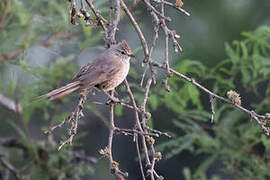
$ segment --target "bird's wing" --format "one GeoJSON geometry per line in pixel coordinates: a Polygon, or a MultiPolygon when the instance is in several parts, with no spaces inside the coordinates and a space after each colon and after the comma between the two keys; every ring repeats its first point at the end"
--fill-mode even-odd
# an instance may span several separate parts
{"type": "Polygon", "coordinates": [[[98,58],[94,60],[81,68],[79,72],[77,73],[73,79],[74,80],[80,80],[82,87],[88,88],[86,87],[92,87],[99,84],[111,79],[116,74],[120,71],[123,65],[120,61],[114,60],[116,61],[110,60],[105,61],[98,58]]]}

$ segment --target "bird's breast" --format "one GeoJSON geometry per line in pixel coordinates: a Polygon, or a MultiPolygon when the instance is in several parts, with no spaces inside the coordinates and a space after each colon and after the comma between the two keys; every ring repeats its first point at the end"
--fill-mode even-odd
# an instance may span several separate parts
{"type": "Polygon", "coordinates": [[[125,65],[124,63],[121,69],[120,67],[120,69],[116,74],[115,73],[111,79],[101,84],[99,88],[105,91],[109,91],[112,90],[122,83],[128,74],[130,66],[130,64],[129,63],[125,63],[125,65]]]}

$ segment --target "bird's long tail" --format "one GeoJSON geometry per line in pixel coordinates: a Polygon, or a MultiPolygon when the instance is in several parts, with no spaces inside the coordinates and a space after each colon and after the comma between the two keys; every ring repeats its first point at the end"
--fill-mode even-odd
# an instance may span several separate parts
{"type": "Polygon", "coordinates": [[[64,86],[54,90],[48,93],[43,95],[38,98],[39,99],[49,98],[49,100],[52,100],[60,98],[69,94],[76,90],[78,90],[80,87],[80,83],[79,81],[75,81],[75,82],[70,83],[64,86]]]}

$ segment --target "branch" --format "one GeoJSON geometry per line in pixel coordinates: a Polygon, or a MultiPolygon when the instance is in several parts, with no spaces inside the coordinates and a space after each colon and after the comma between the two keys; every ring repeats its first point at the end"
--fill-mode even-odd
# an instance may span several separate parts
{"type": "Polygon", "coordinates": [[[68,130],[68,134],[69,138],[64,141],[61,142],[59,147],[58,148],[59,151],[64,145],[69,144],[71,145],[74,137],[77,133],[78,127],[78,122],[80,118],[84,116],[82,110],[84,106],[84,104],[87,98],[88,91],[85,91],[81,93],[79,100],[79,102],[74,111],[65,119],[60,123],[54,126],[49,128],[50,129],[44,132],[46,135],[50,135],[56,128],[58,128],[62,127],[66,123],[70,125],[69,129],[68,130]]]}
{"type": "MultiPolygon", "coordinates": [[[[181,73],[174,70],[175,69],[170,68],[169,70],[175,75],[178,77],[187,81],[194,85],[201,90],[212,96],[212,98],[218,99],[224,102],[232,105],[243,112],[247,114],[259,124],[266,135],[270,135],[270,127],[267,127],[266,124],[267,120],[269,120],[270,118],[267,114],[265,115],[261,115],[257,114],[254,110],[249,110],[238,104],[233,102],[232,100],[225,98],[216,94],[194,80],[194,79],[187,76],[181,73]]],[[[166,65],[161,65],[163,64],[153,61],[151,63],[152,65],[160,68],[165,70],[167,69],[166,65]]]]}
{"type": "MultiPolygon", "coordinates": [[[[151,165],[150,159],[148,151],[148,149],[146,141],[146,136],[142,135],[139,137],[141,137],[142,145],[142,150],[145,156],[146,166],[146,168],[149,168],[151,165]]],[[[128,94],[129,94],[130,99],[132,102],[134,109],[136,109],[137,109],[137,105],[133,94],[128,83],[127,79],[125,79],[125,85],[127,89],[128,94]]],[[[144,132],[148,133],[147,130],[143,130],[143,126],[142,128],[139,118],[138,112],[135,110],[134,111],[134,112],[136,123],[136,128],[138,128],[140,132],[144,132]]],[[[142,171],[141,174],[142,172],[142,177],[144,177],[144,173],[142,171]]]]}
{"type": "Polygon", "coordinates": [[[96,17],[96,18],[98,21],[98,26],[99,24],[106,33],[107,30],[107,22],[106,20],[94,6],[91,0],[85,0],[89,7],[92,11],[96,17]]]}
{"type": "Polygon", "coordinates": [[[9,13],[10,11],[10,9],[11,5],[10,7],[11,2],[8,0],[3,0],[4,5],[3,10],[4,8],[4,11],[0,19],[0,32],[5,26],[6,20],[9,13]]]}
{"type": "Polygon", "coordinates": [[[116,44],[115,36],[116,34],[117,28],[120,18],[120,2],[119,0],[115,0],[115,8],[111,7],[111,12],[113,8],[114,10],[114,18],[109,20],[109,28],[108,26],[106,41],[107,47],[109,47],[113,44],[116,44]]]}
{"type": "Polygon", "coordinates": [[[165,17],[163,13],[161,13],[154,8],[150,3],[148,0],[143,0],[145,4],[146,4],[149,9],[149,10],[153,11],[163,19],[164,19],[170,22],[171,20],[171,18],[169,17],[165,17]]]}
{"type": "MultiPolygon", "coordinates": [[[[112,148],[114,133],[116,129],[114,123],[114,108],[115,104],[114,103],[110,103],[110,127],[109,131],[108,146],[108,155],[110,163],[110,167],[111,173],[115,175],[116,178],[120,180],[124,180],[125,177],[128,177],[128,173],[126,171],[125,173],[120,170],[119,167],[119,163],[113,160],[112,148]]],[[[114,97],[114,91],[112,91],[111,94],[112,97],[114,97]]]]}
{"type": "Polygon", "coordinates": [[[211,112],[212,110],[211,119],[212,124],[214,121],[214,116],[215,112],[214,107],[214,100],[215,100],[213,96],[211,95],[209,95],[211,106],[211,112]]]}
{"type": "Polygon", "coordinates": [[[123,0],[120,0],[121,6],[129,18],[137,33],[141,41],[141,43],[143,47],[145,57],[145,61],[148,61],[149,56],[149,52],[147,43],[145,38],[139,26],[134,18],[126,5],[123,0]]]}
{"type": "Polygon", "coordinates": [[[153,0],[154,2],[159,3],[163,3],[168,6],[172,7],[181,12],[188,16],[190,16],[190,13],[188,12],[184,9],[180,7],[178,7],[174,4],[170,2],[162,0],[153,0]]]}
{"type": "MultiPolygon", "coordinates": [[[[147,103],[149,99],[151,85],[156,83],[157,68],[160,68],[166,71],[167,76],[163,81],[165,89],[169,91],[168,79],[173,75],[185,80],[199,88],[201,90],[209,94],[212,114],[211,118],[212,122],[214,118],[214,100],[217,99],[231,104],[242,111],[250,115],[261,127],[266,134],[270,135],[270,128],[266,126],[267,119],[270,119],[270,114],[265,115],[258,115],[255,111],[249,110],[241,106],[241,104],[231,98],[227,99],[214,93],[195,81],[195,80],[181,73],[176,71],[170,67],[169,54],[169,40],[173,43],[175,53],[183,50],[177,40],[180,37],[175,30],[169,29],[166,23],[172,19],[165,15],[165,7],[169,6],[174,8],[188,16],[191,16],[187,11],[182,8],[183,4],[181,0],[177,0],[175,4],[162,0],[143,0],[149,12],[153,19],[154,25],[154,35],[150,49],[149,48],[145,37],[140,27],[123,0],[109,0],[110,9],[108,22],[94,6],[91,0],[85,0],[86,2],[98,21],[98,25],[100,25],[105,32],[105,43],[108,48],[116,42],[115,36],[118,29],[117,28],[120,18],[120,8],[122,8],[136,31],[142,45],[144,53],[144,57],[143,61],[146,65],[143,73],[141,77],[141,87],[143,87],[145,78],[149,69],[152,77],[148,77],[145,87],[143,102],[139,108],[127,80],[124,81],[131,105],[120,100],[114,96],[114,92],[112,90],[111,94],[106,93],[108,96],[110,101],[106,103],[110,108],[110,124],[108,142],[108,146],[99,152],[108,158],[109,158],[111,172],[117,179],[122,180],[128,177],[128,173],[120,171],[118,162],[114,161],[112,149],[114,134],[119,133],[126,135],[130,135],[134,137],[142,178],[144,180],[149,176],[151,180],[160,180],[164,178],[155,171],[155,166],[158,161],[162,159],[162,154],[156,151],[154,146],[155,142],[154,138],[163,135],[170,137],[168,134],[148,127],[146,123],[151,117],[151,113],[146,111],[147,103]],[[126,129],[115,127],[114,118],[114,108],[117,103],[128,108],[133,109],[135,120],[134,127],[131,129],[126,129]],[[165,41],[164,60],[162,64],[151,59],[158,37],[159,29],[162,29],[165,36],[165,41]],[[140,153],[143,153],[145,160],[143,164],[140,153]],[[152,2],[156,3],[156,7],[152,5],[152,2]]],[[[69,139],[62,143],[59,148],[61,148],[64,144],[71,143],[73,137],[77,131],[78,120],[80,117],[83,101],[80,106],[79,104],[67,121],[72,122],[72,126],[69,130],[69,139]]],[[[71,21],[76,24],[77,11],[76,8],[75,0],[71,0],[71,21]]],[[[81,12],[85,19],[90,21],[90,17],[85,8],[81,0],[81,12]]],[[[67,122],[65,120],[54,128],[60,127],[67,122]]],[[[138,2],[135,0],[134,5],[138,2]]]]}
{"type": "Polygon", "coordinates": [[[16,167],[12,165],[9,161],[2,157],[0,157],[0,161],[3,167],[7,169],[13,174],[14,174],[16,180],[22,180],[22,178],[20,174],[19,175],[19,171],[15,168],[16,167]]]}
{"type": "Polygon", "coordinates": [[[1,137],[0,140],[0,144],[5,147],[10,148],[16,148],[24,150],[28,149],[27,148],[27,147],[17,139],[15,138],[7,138],[1,137]]]}
{"type": "Polygon", "coordinates": [[[139,144],[138,136],[136,134],[135,137],[136,149],[139,162],[141,174],[142,175],[142,179],[145,180],[145,177],[143,165],[141,155],[139,144]]]}

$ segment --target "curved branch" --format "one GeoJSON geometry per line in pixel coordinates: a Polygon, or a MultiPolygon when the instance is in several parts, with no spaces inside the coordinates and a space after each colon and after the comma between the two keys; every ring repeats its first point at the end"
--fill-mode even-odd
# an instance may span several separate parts
{"type": "Polygon", "coordinates": [[[143,47],[144,52],[146,60],[147,61],[148,61],[149,55],[149,51],[148,47],[147,42],[138,24],[131,13],[126,5],[123,0],[120,0],[121,5],[123,9],[129,18],[132,24],[137,32],[138,35],[141,41],[141,43],[143,47]]]}

